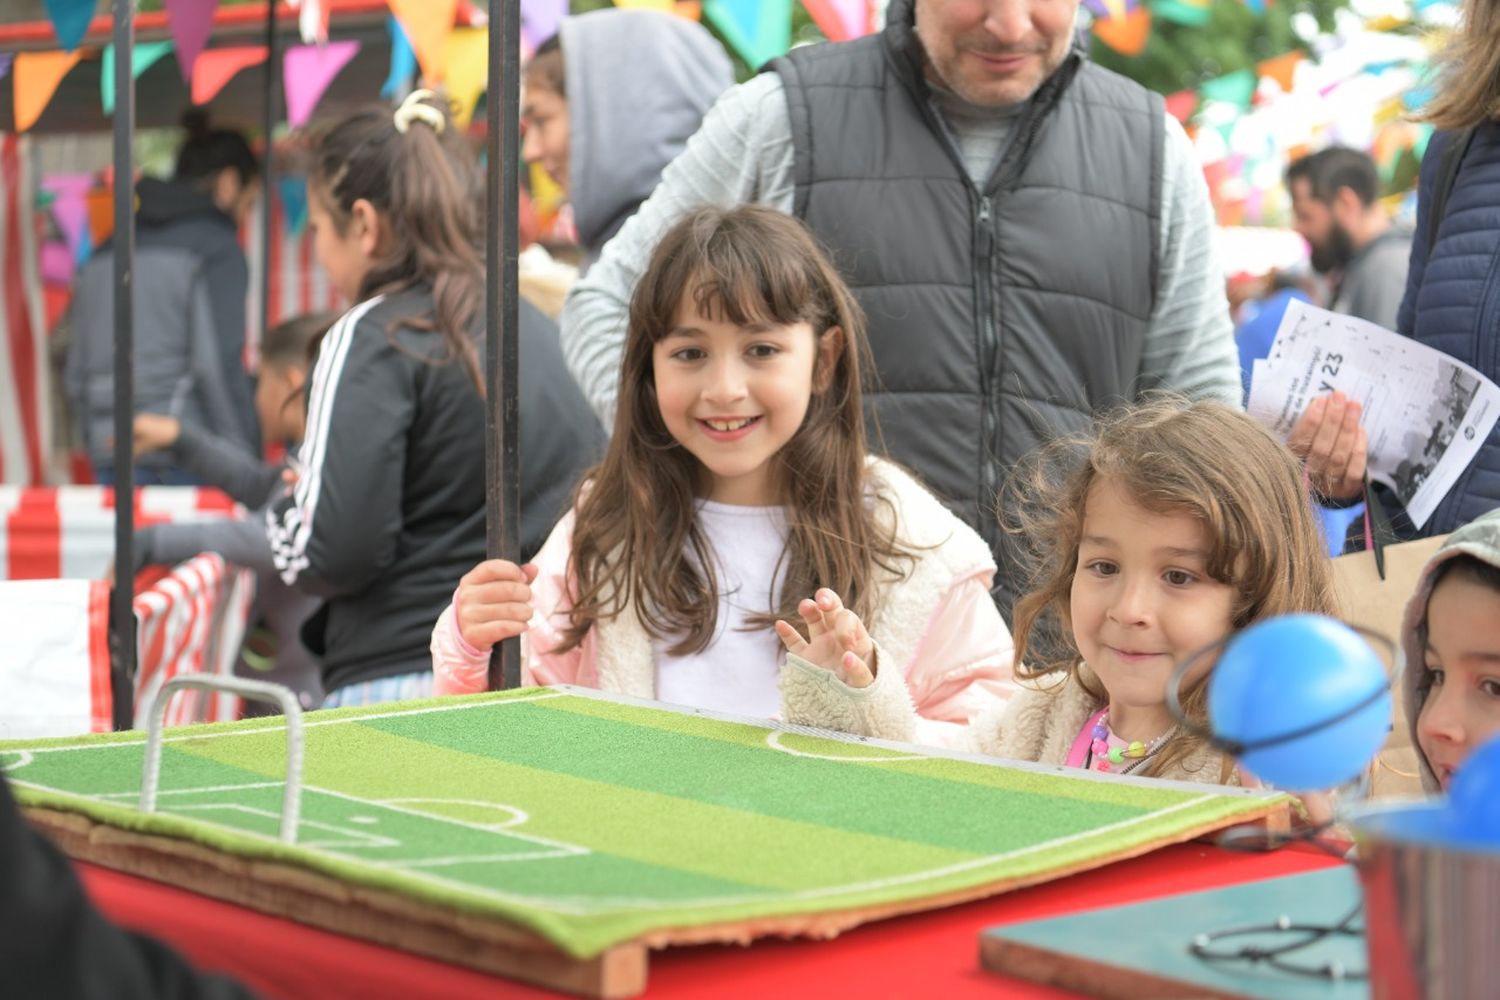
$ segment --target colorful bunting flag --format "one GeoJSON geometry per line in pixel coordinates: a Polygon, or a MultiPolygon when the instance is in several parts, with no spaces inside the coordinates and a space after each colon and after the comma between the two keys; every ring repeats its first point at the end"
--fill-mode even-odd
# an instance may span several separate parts
{"type": "Polygon", "coordinates": [[[703,14],[730,46],[753,69],[757,69],[770,60],[784,54],[790,46],[791,0],[704,0],[703,14]]]}
{"type": "Polygon", "coordinates": [[[417,68],[416,55],[404,30],[393,16],[387,18],[387,29],[391,39],[391,51],[389,73],[380,91],[381,97],[390,100],[394,99],[404,86],[408,85],[417,68]]]}
{"type": "Polygon", "coordinates": [[[1152,19],[1151,11],[1143,7],[1137,7],[1122,16],[1114,16],[1093,22],[1092,29],[1094,34],[1100,41],[1125,56],[1136,56],[1142,52],[1150,38],[1152,19]]]}
{"type": "Polygon", "coordinates": [[[1149,6],[1155,16],[1177,23],[1192,26],[1202,26],[1211,19],[1211,0],[1150,0],[1149,6]]]}
{"type": "Polygon", "coordinates": [[[167,11],[170,32],[176,47],[178,64],[184,83],[190,83],[194,64],[205,46],[211,31],[214,14],[219,0],[163,0],[167,11]]]}
{"type": "Polygon", "coordinates": [[[445,51],[446,72],[444,85],[455,125],[461,130],[467,128],[476,106],[479,95],[485,91],[488,71],[488,30],[483,28],[456,28],[449,34],[445,51]]]}
{"type": "Polygon", "coordinates": [[[447,37],[453,27],[457,0],[388,0],[388,6],[403,28],[415,52],[425,82],[433,86],[442,80],[444,75],[443,58],[447,37]]]}
{"type": "Polygon", "coordinates": [[[327,0],[286,0],[292,9],[298,12],[299,35],[304,44],[326,45],[328,38],[328,30],[330,13],[327,0]]]}
{"type": "Polygon", "coordinates": [[[94,186],[94,176],[88,173],[63,173],[46,175],[41,182],[42,189],[52,196],[50,211],[67,245],[70,260],[79,265],[88,259],[91,249],[89,238],[87,195],[94,186]]]}
{"type": "Polygon", "coordinates": [[[802,5],[826,37],[833,41],[840,41],[864,36],[874,30],[871,6],[868,0],[802,0],[802,5]]]}
{"type": "Polygon", "coordinates": [[[1188,89],[1165,96],[1166,110],[1184,125],[1188,123],[1197,108],[1198,102],[1198,96],[1195,91],[1188,89]]]}
{"type": "Polygon", "coordinates": [[[45,109],[63,78],[82,57],[82,49],[69,52],[26,52],[17,54],[13,64],[13,117],[16,132],[24,132],[32,127],[45,109]]]}
{"type": "Polygon", "coordinates": [[[1296,66],[1305,58],[1303,51],[1295,50],[1257,64],[1258,75],[1274,79],[1285,93],[1292,93],[1296,66]]]}
{"type": "Polygon", "coordinates": [[[1200,85],[1199,91],[1203,99],[1222,102],[1238,106],[1243,111],[1249,109],[1256,89],[1257,79],[1255,72],[1249,69],[1244,69],[1209,80],[1200,85]]]}
{"type": "Polygon", "coordinates": [[[88,213],[88,225],[90,237],[95,246],[110,238],[113,232],[114,217],[113,212],[114,205],[112,188],[107,183],[103,186],[95,187],[88,191],[85,199],[88,213]]]}
{"type": "Polygon", "coordinates": [[[264,46],[247,46],[207,50],[201,53],[194,66],[191,88],[191,100],[194,105],[208,104],[232,78],[246,68],[264,63],[268,57],[268,49],[264,46]]]}
{"type": "Polygon", "coordinates": [[[665,12],[672,12],[674,8],[674,0],[615,0],[615,5],[622,8],[659,10],[665,12]]]}
{"type": "Polygon", "coordinates": [[[520,9],[522,29],[536,46],[557,34],[561,20],[568,12],[568,0],[521,0],[520,9]]]}
{"type": "MultiPolygon", "coordinates": [[[[136,79],[173,49],[170,41],[138,42],[132,47],[131,79],[136,79]]],[[[115,48],[111,43],[103,51],[100,80],[101,102],[104,115],[108,117],[113,115],[116,101],[115,68],[115,48]]]]}
{"type": "Polygon", "coordinates": [[[299,127],[307,121],[328,86],[343,68],[359,52],[360,44],[356,40],[335,41],[325,47],[311,46],[293,46],[284,56],[284,83],[287,107],[287,121],[293,127],[299,127]]]}
{"type": "Polygon", "coordinates": [[[1266,9],[1273,0],[1244,0],[1246,8],[1256,15],[1264,15],[1266,9]]]}
{"type": "Polygon", "coordinates": [[[284,222],[292,235],[299,237],[305,227],[307,219],[308,197],[306,180],[303,176],[289,175],[279,175],[277,179],[277,188],[283,212],[284,222]]]}
{"type": "Polygon", "coordinates": [[[67,52],[75,51],[81,42],[93,17],[97,0],[46,0],[46,10],[62,49],[67,52]]]}

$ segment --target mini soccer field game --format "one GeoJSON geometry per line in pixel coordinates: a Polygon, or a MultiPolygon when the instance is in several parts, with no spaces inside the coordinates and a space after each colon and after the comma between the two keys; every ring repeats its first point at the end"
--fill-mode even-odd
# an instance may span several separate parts
{"type": "Polygon", "coordinates": [[[0,763],[30,817],[73,856],[399,948],[578,993],[625,997],[644,990],[649,948],[794,934],[825,938],[865,921],[977,898],[1099,866],[1239,823],[1284,820],[1288,799],[1280,794],[1096,776],[1076,770],[999,763],[759,722],[734,720],[571,688],[536,688],[515,692],[311,713],[303,721],[300,809],[284,831],[289,734],[279,717],[166,730],[153,812],[140,809],[147,737],[138,731],[0,745],[0,763]]]}

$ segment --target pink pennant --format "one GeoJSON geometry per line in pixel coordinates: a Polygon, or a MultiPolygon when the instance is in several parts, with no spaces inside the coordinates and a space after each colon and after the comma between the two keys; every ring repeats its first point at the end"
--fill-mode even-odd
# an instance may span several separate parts
{"type": "Polygon", "coordinates": [[[289,124],[295,128],[306,122],[329,85],[342,69],[359,52],[360,44],[355,41],[337,41],[324,47],[310,46],[297,46],[290,49],[284,57],[284,81],[289,124]]]}
{"type": "Polygon", "coordinates": [[[872,32],[871,4],[866,0],[802,0],[802,4],[824,35],[832,41],[840,41],[860,37],[872,32]]]}
{"type": "Polygon", "coordinates": [[[180,71],[185,84],[190,84],[194,65],[209,37],[218,0],[165,0],[170,30],[174,43],[180,71]]]}
{"type": "Polygon", "coordinates": [[[41,186],[55,197],[51,205],[51,212],[66,241],[69,250],[76,258],[81,241],[85,239],[88,231],[87,193],[94,187],[94,175],[86,173],[49,174],[43,178],[41,186]]]}

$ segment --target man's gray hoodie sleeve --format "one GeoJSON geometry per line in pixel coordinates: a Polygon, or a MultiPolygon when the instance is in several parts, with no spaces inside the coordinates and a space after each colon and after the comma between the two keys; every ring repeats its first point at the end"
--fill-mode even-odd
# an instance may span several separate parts
{"type": "Polygon", "coordinates": [[[245,451],[242,445],[217,436],[208,431],[183,423],[173,451],[176,461],[202,482],[222,490],[238,503],[250,508],[260,508],[269,501],[282,479],[283,466],[265,463],[245,451]]]}
{"type": "Polygon", "coordinates": [[[175,565],[204,552],[215,552],[236,565],[267,573],[274,572],[271,547],[265,531],[263,512],[257,511],[244,520],[221,520],[151,525],[138,529],[135,536],[136,569],[149,565],[175,565]]]}

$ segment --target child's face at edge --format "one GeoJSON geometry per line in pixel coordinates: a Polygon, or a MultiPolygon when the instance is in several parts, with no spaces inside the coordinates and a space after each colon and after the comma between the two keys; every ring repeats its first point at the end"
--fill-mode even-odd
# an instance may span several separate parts
{"type": "MultiPolygon", "coordinates": [[[[1231,629],[1236,588],[1212,578],[1206,572],[1211,540],[1199,519],[1183,513],[1156,513],[1139,506],[1114,480],[1101,477],[1089,489],[1070,599],[1071,624],[1077,649],[1109,693],[1110,725],[1121,738],[1148,740],[1171,728],[1172,720],[1165,706],[1165,686],[1176,663],[1222,637],[1231,629]]],[[[1207,659],[1186,681],[1190,683],[1208,669],[1207,659]]]]}
{"type": "Polygon", "coordinates": [[[674,316],[673,328],[653,346],[654,381],[660,413],[668,432],[702,464],[705,474],[704,494],[709,500],[745,506],[768,506],[782,503],[781,484],[775,481],[774,456],[794,437],[805,418],[813,390],[814,369],[820,350],[831,365],[839,334],[833,329],[816,338],[809,324],[738,326],[724,319],[702,315],[686,294],[674,316]]]}
{"type": "Polygon", "coordinates": [[[1446,792],[1454,774],[1472,750],[1500,731],[1500,592],[1456,572],[1442,579],[1431,595],[1427,611],[1427,642],[1424,654],[1424,675],[1419,681],[1429,688],[1417,719],[1416,732],[1420,749],[1446,792]]]}

